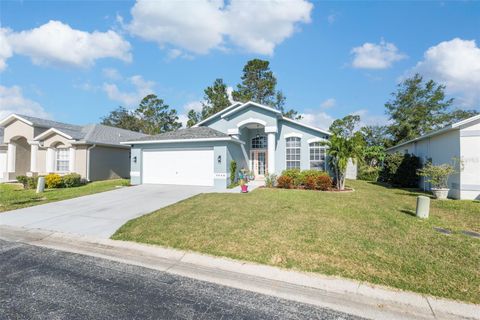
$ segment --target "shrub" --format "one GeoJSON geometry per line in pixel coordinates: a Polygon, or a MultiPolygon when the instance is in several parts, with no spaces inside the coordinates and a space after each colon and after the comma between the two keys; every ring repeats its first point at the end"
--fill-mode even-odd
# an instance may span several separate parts
{"type": "Polygon", "coordinates": [[[299,177],[300,185],[304,185],[304,187],[307,183],[307,180],[309,180],[309,178],[313,178],[315,180],[321,175],[325,175],[326,173],[322,171],[309,169],[311,170],[304,170],[300,172],[299,177]]]}
{"type": "Polygon", "coordinates": [[[63,185],[62,177],[60,175],[56,174],[48,174],[45,178],[45,183],[47,188],[61,188],[63,185]]]}
{"type": "Polygon", "coordinates": [[[454,166],[450,164],[433,165],[430,161],[424,168],[418,170],[418,174],[426,178],[426,182],[431,183],[433,188],[448,188],[448,178],[457,172],[454,166]]]}
{"type": "Polygon", "coordinates": [[[22,184],[24,189],[35,189],[37,185],[37,178],[35,177],[22,176],[24,175],[20,176],[17,176],[16,178],[18,182],[22,184]]]}
{"type": "Polygon", "coordinates": [[[323,191],[327,191],[331,189],[333,185],[333,181],[331,177],[326,174],[324,174],[319,176],[318,175],[316,182],[316,189],[323,191]]]}
{"type": "Polygon", "coordinates": [[[282,172],[281,176],[284,176],[289,177],[291,182],[292,186],[299,187],[297,186],[301,185],[301,173],[300,169],[287,169],[282,172]]]}
{"type": "Polygon", "coordinates": [[[231,160],[230,165],[230,184],[233,185],[235,181],[237,168],[237,164],[235,160],[231,160]]]}
{"type": "Polygon", "coordinates": [[[70,173],[72,174],[68,174],[62,177],[63,185],[64,187],[68,188],[73,187],[77,187],[81,185],[82,185],[82,180],[80,175],[76,173],[70,173]]]}
{"type": "Polygon", "coordinates": [[[405,187],[418,187],[419,180],[419,176],[417,174],[417,170],[421,168],[421,163],[420,158],[413,155],[407,154],[403,155],[399,153],[392,154],[388,154],[385,158],[384,164],[382,169],[380,173],[380,181],[386,182],[396,186],[405,187]]]}
{"type": "Polygon", "coordinates": [[[17,176],[16,179],[18,182],[22,184],[24,189],[27,189],[28,187],[28,177],[23,175],[21,176],[17,176]]]}
{"type": "Polygon", "coordinates": [[[281,175],[277,180],[277,187],[282,188],[289,189],[293,187],[294,186],[293,182],[293,178],[289,176],[285,175],[281,175]]]}
{"type": "Polygon", "coordinates": [[[317,181],[316,177],[312,176],[307,176],[304,181],[303,184],[305,188],[306,189],[310,190],[314,190],[317,189],[317,181]]]}
{"type": "Polygon", "coordinates": [[[28,177],[27,182],[27,188],[30,189],[36,189],[38,181],[38,178],[36,177],[28,177]]]}
{"type": "Polygon", "coordinates": [[[274,174],[269,174],[265,176],[265,183],[266,187],[267,187],[271,188],[275,186],[275,183],[277,179],[277,176],[274,174]]]}
{"type": "Polygon", "coordinates": [[[357,178],[360,180],[371,181],[377,181],[379,178],[379,176],[381,168],[367,165],[363,165],[359,167],[359,169],[357,178]]]}

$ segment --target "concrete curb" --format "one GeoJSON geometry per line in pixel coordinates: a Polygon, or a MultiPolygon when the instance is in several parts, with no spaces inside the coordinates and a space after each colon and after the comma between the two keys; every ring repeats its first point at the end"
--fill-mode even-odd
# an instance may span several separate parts
{"type": "Polygon", "coordinates": [[[380,319],[480,319],[480,306],[456,301],[437,298],[336,277],[285,270],[279,268],[206,255],[156,246],[60,233],[43,230],[4,226],[0,226],[0,239],[20,242],[42,247],[92,256],[145,267],[218,284],[270,295],[282,298],[329,308],[367,318],[380,319]]]}

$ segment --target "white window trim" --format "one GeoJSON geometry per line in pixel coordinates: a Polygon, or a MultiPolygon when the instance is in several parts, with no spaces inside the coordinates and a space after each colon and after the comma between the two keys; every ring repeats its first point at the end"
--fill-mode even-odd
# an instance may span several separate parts
{"type": "Polygon", "coordinates": [[[308,139],[307,142],[308,144],[316,142],[323,142],[326,140],[316,137],[314,138],[308,139]]]}
{"type": "Polygon", "coordinates": [[[285,134],[285,139],[293,137],[296,137],[301,139],[304,136],[300,133],[296,132],[293,132],[285,134]]]}
{"type": "MultiPolygon", "coordinates": [[[[327,171],[327,155],[326,150],[327,150],[325,146],[320,146],[318,147],[314,146],[312,147],[311,144],[314,143],[318,142],[322,142],[324,140],[318,139],[319,140],[314,139],[310,139],[308,140],[309,146],[308,144],[309,150],[309,169],[312,169],[311,164],[312,161],[310,158],[310,150],[311,148],[316,148],[323,149],[324,151],[324,158],[325,156],[323,167],[324,167],[323,170],[326,171],[327,171]],[[317,141],[312,141],[315,140],[317,141]]],[[[313,160],[314,161],[321,161],[319,160],[313,160]]]]}
{"type": "MultiPolygon", "coordinates": [[[[302,153],[301,149],[302,143],[301,135],[300,133],[300,137],[298,136],[292,135],[294,136],[285,136],[285,169],[287,170],[292,168],[288,168],[288,161],[298,161],[296,160],[287,160],[287,142],[287,138],[298,138],[300,139],[300,148],[299,146],[300,152],[300,160],[298,160],[299,164],[299,168],[301,171],[301,165],[302,153]]],[[[296,148],[292,148],[290,149],[294,149],[296,148]]]]}
{"type": "Polygon", "coordinates": [[[68,173],[70,169],[70,149],[68,148],[62,147],[60,148],[55,148],[54,151],[54,172],[59,173],[68,173]],[[58,160],[59,162],[58,155],[58,151],[61,149],[67,152],[67,159],[61,161],[67,161],[67,170],[61,170],[63,171],[58,170],[58,160]]]}

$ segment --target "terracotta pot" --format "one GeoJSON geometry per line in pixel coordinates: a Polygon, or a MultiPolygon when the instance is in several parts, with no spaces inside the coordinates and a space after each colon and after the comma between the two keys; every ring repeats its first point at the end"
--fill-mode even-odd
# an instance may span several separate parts
{"type": "Polygon", "coordinates": [[[243,193],[247,193],[248,191],[248,185],[244,184],[246,185],[241,185],[241,192],[243,193]]]}
{"type": "Polygon", "coordinates": [[[432,188],[431,190],[436,199],[444,200],[447,199],[448,193],[450,189],[448,188],[432,188]]]}

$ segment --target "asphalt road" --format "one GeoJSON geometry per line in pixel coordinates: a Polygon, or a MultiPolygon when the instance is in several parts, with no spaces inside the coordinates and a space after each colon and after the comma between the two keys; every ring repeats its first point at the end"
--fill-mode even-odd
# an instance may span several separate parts
{"type": "Polygon", "coordinates": [[[353,316],[331,310],[222,286],[135,266],[114,262],[108,260],[64,252],[18,243],[0,240],[0,319],[237,319],[360,319],[353,316]]]}

